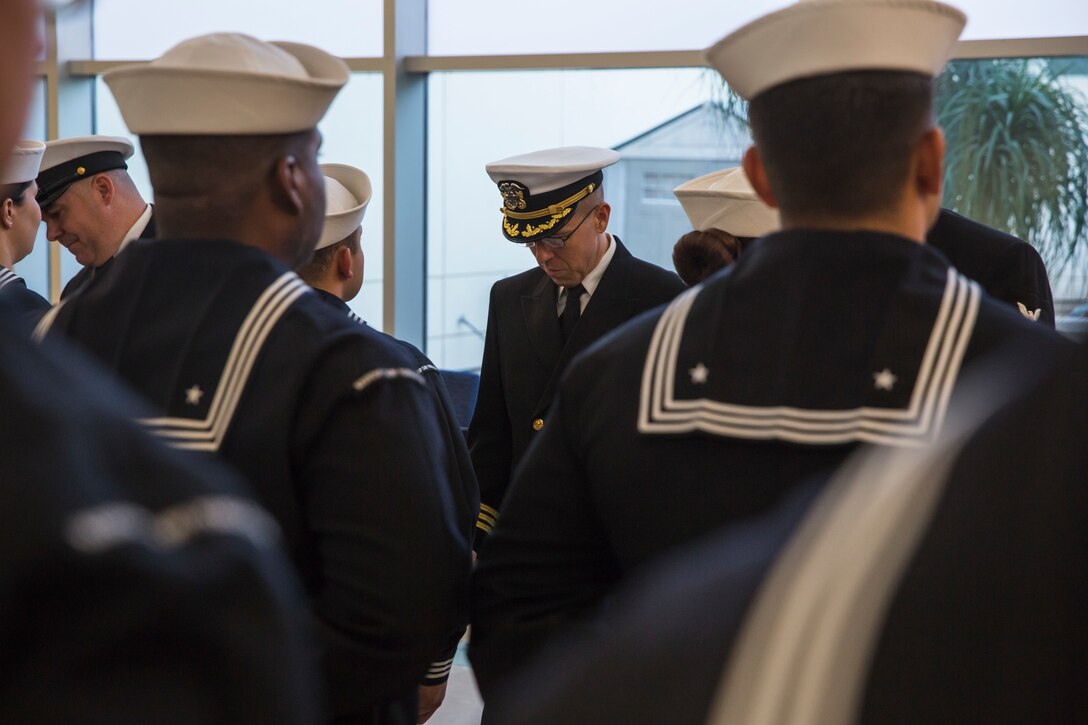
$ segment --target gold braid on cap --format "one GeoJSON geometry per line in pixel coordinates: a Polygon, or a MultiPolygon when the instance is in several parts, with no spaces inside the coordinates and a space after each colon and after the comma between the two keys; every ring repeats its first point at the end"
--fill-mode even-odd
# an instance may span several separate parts
{"type": "Polygon", "coordinates": [[[527,225],[524,230],[519,229],[516,222],[511,222],[504,217],[503,226],[509,235],[516,236],[530,237],[542,232],[549,231],[559,222],[568,216],[574,207],[565,207],[562,211],[555,215],[548,221],[538,226],[527,225]]]}
{"type": "Polygon", "coordinates": [[[589,185],[569,198],[541,209],[530,212],[517,212],[509,210],[504,207],[501,209],[506,217],[520,220],[535,219],[550,215],[557,218],[561,218],[569,212],[569,208],[593,192],[597,185],[591,182],[589,185]]]}
{"type": "Polygon", "coordinates": [[[597,188],[595,183],[591,183],[580,191],[559,203],[550,205],[542,209],[529,212],[517,212],[509,210],[505,206],[500,209],[504,213],[503,228],[509,236],[532,237],[552,229],[572,212],[574,205],[590,194],[597,188]],[[538,225],[527,224],[524,229],[520,229],[517,222],[512,220],[524,220],[541,218],[551,216],[549,220],[538,225]]]}

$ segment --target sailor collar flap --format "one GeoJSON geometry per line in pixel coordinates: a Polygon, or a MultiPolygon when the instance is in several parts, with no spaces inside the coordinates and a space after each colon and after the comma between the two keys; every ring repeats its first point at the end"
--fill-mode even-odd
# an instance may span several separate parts
{"type": "Polygon", "coordinates": [[[790,231],[759,241],[732,271],[683,293],[666,308],[653,331],[644,365],[640,393],[638,431],[647,435],[701,433],[730,438],[785,441],[810,445],[834,445],[863,442],[902,446],[924,444],[938,433],[975,324],[980,300],[980,288],[950,267],[934,251],[898,238],[866,233],[845,235],[832,247],[817,243],[823,234],[790,231]]]}

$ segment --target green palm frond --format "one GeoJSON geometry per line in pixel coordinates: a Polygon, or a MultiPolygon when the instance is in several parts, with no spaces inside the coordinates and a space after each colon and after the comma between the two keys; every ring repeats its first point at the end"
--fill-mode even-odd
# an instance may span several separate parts
{"type": "Polygon", "coordinates": [[[1084,245],[1088,222],[1088,103],[1078,93],[1062,85],[1044,62],[1037,60],[992,60],[951,62],[937,81],[938,120],[948,138],[944,205],[966,216],[1033,242],[1054,275],[1060,274],[1084,245]]]}

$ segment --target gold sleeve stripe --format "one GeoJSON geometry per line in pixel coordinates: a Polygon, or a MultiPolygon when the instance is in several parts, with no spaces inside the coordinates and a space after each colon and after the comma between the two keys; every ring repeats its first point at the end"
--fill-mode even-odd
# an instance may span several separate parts
{"type": "Polygon", "coordinates": [[[480,510],[482,513],[486,513],[494,517],[498,517],[498,511],[494,508],[486,504],[482,503],[480,505],[480,510]]]}
{"type": "Polygon", "coordinates": [[[497,517],[492,516],[481,512],[478,517],[478,521],[483,523],[489,526],[494,526],[497,521],[497,517]]]}

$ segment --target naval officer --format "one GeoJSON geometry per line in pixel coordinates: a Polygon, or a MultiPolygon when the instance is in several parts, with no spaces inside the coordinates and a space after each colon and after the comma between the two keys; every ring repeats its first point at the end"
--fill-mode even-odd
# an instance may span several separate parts
{"type": "Polygon", "coordinates": [[[481,502],[477,533],[478,548],[497,520],[510,477],[530,444],[544,427],[558,382],[573,357],[620,324],[643,312],[672,299],[684,286],[674,274],[632,256],[618,238],[607,232],[611,209],[602,189],[603,169],[619,161],[619,154],[607,148],[566,147],[523,154],[487,164],[486,170],[502,196],[502,232],[506,240],[529,248],[538,266],[494,284],[491,291],[479,391],[467,437],[479,485],[481,502]]]}
{"type": "Polygon", "coordinates": [[[58,242],[72,253],[83,267],[63,288],[60,299],[65,299],[91,280],[102,276],[116,255],[135,239],[155,237],[155,227],[152,206],[145,202],[128,173],[126,161],[135,152],[132,143],[124,137],[88,136],[55,140],[47,143],[37,181],[38,189],[37,201],[41,208],[49,240],[58,242]]]}
{"type": "Polygon", "coordinates": [[[761,198],[779,210],[783,230],[754,241],[729,270],[680,295],[671,305],[635,320],[579,359],[564,379],[547,428],[518,471],[498,526],[482,552],[474,580],[471,658],[485,699],[504,688],[504,681],[555,636],[576,628],[623,581],[647,561],[715,530],[736,528],[764,514],[813,477],[827,477],[861,442],[893,447],[923,445],[939,432],[961,371],[1000,347],[1033,351],[1041,362],[1069,343],[990,297],[923,242],[940,208],[944,139],[932,116],[933,77],[941,70],[967,18],[940,2],[804,0],[738,29],[707,52],[710,62],[749,104],[755,145],[744,154],[744,172],[761,198]]]}
{"type": "Polygon", "coordinates": [[[35,199],[37,189],[35,181],[45,144],[35,141],[24,141],[17,144],[9,157],[6,169],[0,172],[0,294],[29,325],[33,326],[50,305],[42,296],[27,288],[25,281],[14,271],[14,265],[31,253],[41,219],[41,212],[35,199]]]}
{"type": "MultiPolygon", "coordinates": [[[[321,299],[349,318],[361,324],[367,324],[351,310],[347,303],[358,295],[362,285],[364,270],[364,256],[361,245],[362,222],[372,195],[372,186],[367,173],[346,164],[321,164],[326,193],[325,223],[312,260],[298,270],[300,277],[310,285],[321,299]]],[[[426,381],[443,412],[441,424],[447,446],[446,476],[453,486],[449,493],[466,537],[471,537],[479,508],[479,494],[467,447],[440,371],[420,350],[406,341],[394,340],[414,357],[418,372],[426,381]]],[[[419,690],[419,723],[425,722],[443,702],[456,648],[466,628],[459,626],[450,636],[450,646],[429,668],[419,690]]],[[[467,624],[467,610],[463,620],[467,624]]]]}
{"type": "Polygon", "coordinates": [[[471,543],[449,500],[440,410],[411,358],[399,345],[328,306],[292,270],[310,260],[325,217],[325,183],[317,159],[321,138],[316,126],[349,76],[345,63],[317,48],[291,42],[268,43],[240,34],[213,34],[184,41],[150,64],[117,69],[104,76],[130,129],[139,135],[156,192],[160,239],[133,242],[104,278],[63,304],[38,329],[77,340],[147,399],[156,414],[143,420],[148,429],[177,448],[219,456],[239,469],[286,533],[286,545],[301,576],[320,639],[329,718],[336,723],[416,723],[417,686],[464,616],[471,543]]]}

